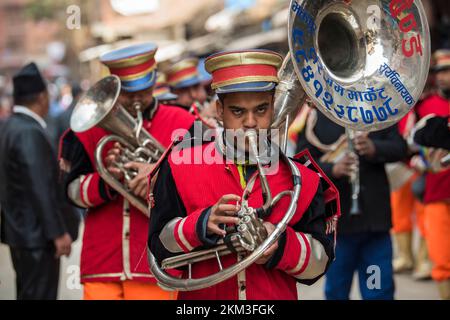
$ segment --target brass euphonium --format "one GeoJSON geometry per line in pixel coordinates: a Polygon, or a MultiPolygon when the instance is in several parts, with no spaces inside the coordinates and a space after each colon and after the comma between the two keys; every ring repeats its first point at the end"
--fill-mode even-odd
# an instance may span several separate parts
{"type": "Polygon", "coordinates": [[[111,75],[99,81],[90,89],[84,95],[79,101],[75,107],[70,121],[71,129],[75,132],[83,132],[97,126],[113,133],[101,139],[96,147],[95,156],[97,170],[106,183],[114,189],[145,215],[149,216],[148,206],[146,202],[129,191],[127,186],[110,174],[103,163],[105,145],[115,142],[119,142],[123,148],[120,158],[115,164],[123,173],[125,178],[125,183],[136,176],[136,172],[125,168],[124,165],[129,162],[153,163],[158,161],[161,156],[165,152],[165,148],[147,131],[143,128],[142,105],[137,102],[134,106],[138,116],[137,120],[132,117],[118,101],[121,88],[120,80],[116,75],[111,75]]]}
{"type": "MultiPolygon", "coordinates": [[[[430,59],[430,37],[424,9],[420,1],[377,0],[344,1],[330,0],[291,0],[288,27],[290,53],[285,60],[279,74],[280,82],[276,91],[274,128],[281,131],[281,149],[286,151],[287,130],[308,97],[317,108],[333,121],[347,129],[358,131],[377,131],[393,125],[409,112],[423,90],[427,76],[430,59]]],[[[289,196],[291,200],[288,210],[269,237],[262,232],[261,222],[255,213],[257,209],[248,207],[243,203],[239,215],[241,227],[231,233],[231,244],[236,252],[247,252],[247,257],[224,269],[219,258],[232,252],[222,240],[215,248],[188,253],[164,260],[161,267],[149,250],[148,257],[151,270],[160,285],[166,288],[184,291],[197,290],[215,285],[239,273],[256,261],[278,238],[294,215],[301,186],[301,178],[297,167],[281,151],[280,158],[288,164],[295,182],[292,190],[284,191],[272,198],[267,186],[262,189],[270,201],[264,205],[274,206],[282,196],[289,196]],[[220,271],[207,277],[192,279],[191,268],[194,263],[215,258],[220,271]],[[188,278],[181,279],[170,276],[164,269],[188,266],[188,278]]],[[[247,136],[251,149],[256,149],[256,134],[251,132],[247,136]]],[[[264,169],[258,164],[259,177],[262,185],[266,185],[264,169]]]]}
{"type": "Polygon", "coordinates": [[[278,240],[295,214],[301,188],[301,178],[299,169],[288,157],[281,153],[281,158],[289,167],[294,181],[292,189],[284,191],[273,197],[258,155],[258,133],[254,130],[249,130],[244,134],[250,145],[250,153],[254,155],[259,175],[255,175],[248,183],[242,195],[241,209],[238,213],[239,222],[235,228],[227,228],[228,243],[220,239],[217,246],[211,249],[202,250],[180,255],[163,260],[160,266],[151,252],[148,251],[149,264],[152,272],[160,286],[167,289],[185,291],[197,290],[212,286],[228,279],[245,269],[261,257],[264,252],[278,240]],[[285,196],[290,197],[290,204],[283,218],[277,225],[272,234],[268,235],[258,212],[262,211],[269,211],[285,196]],[[201,278],[192,279],[192,265],[198,262],[215,258],[220,271],[212,275],[201,278]],[[261,208],[253,208],[249,206],[246,200],[257,177],[261,180],[261,186],[265,201],[261,208]],[[233,253],[247,253],[235,263],[227,268],[223,268],[221,257],[233,253]],[[184,279],[177,278],[169,275],[163,270],[188,266],[188,278],[184,279]]]}

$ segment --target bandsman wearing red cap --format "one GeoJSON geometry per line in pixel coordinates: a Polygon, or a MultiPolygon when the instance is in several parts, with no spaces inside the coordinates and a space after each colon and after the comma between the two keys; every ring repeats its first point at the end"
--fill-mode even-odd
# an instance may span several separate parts
{"type": "Polygon", "coordinates": [[[199,71],[199,60],[196,58],[185,58],[174,64],[167,70],[167,81],[170,87],[172,93],[178,96],[177,100],[171,101],[170,105],[187,110],[195,116],[197,120],[201,121],[208,127],[215,127],[217,126],[216,122],[212,119],[202,116],[204,106],[203,104],[207,99],[207,95],[203,81],[199,71]]]}
{"type": "MultiPolygon", "coordinates": [[[[148,230],[148,218],[119,195],[103,181],[96,168],[94,155],[98,141],[109,134],[106,130],[96,127],[83,133],[74,133],[70,131],[63,137],[61,154],[70,168],[67,176],[66,192],[70,200],[78,206],[88,209],[86,218],[81,257],[81,281],[84,285],[84,299],[170,299],[174,293],[164,291],[157,286],[150,272],[146,256],[146,241],[148,230]]],[[[155,55],[157,48],[152,44],[143,44],[128,47],[110,52],[101,57],[101,62],[107,66],[112,74],[120,77],[122,89],[118,101],[132,116],[136,116],[135,102],[139,102],[143,106],[144,128],[165,147],[170,146],[173,131],[181,128],[189,130],[195,119],[188,112],[163,105],[153,98],[153,89],[157,78],[155,55]]],[[[147,176],[150,166],[133,162],[126,165],[138,171],[137,177],[129,182],[129,188],[136,195],[145,199],[147,192],[147,176]]],[[[120,172],[112,163],[117,156],[118,148],[113,148],[108,151],[108,155],[105,161],[111,174],[120,179],[120,172]]]]}
{"type": "Polygon", "coordinates": [[[199,97],[204,94],[206,95],[204,88],[201,84],[201,80],[199,76],[198,67],[198,59],[194,58],[187,58],[181,60],[170,67],[167,72],[167,80],[172,92],[178,96],[178,99],[171,105],[177,106],[186,110],[191,111],[192,106],[195,102],[199,101],[199,97]]]}
{"type": "MultiPolygon", "coordinates": [[[[189,161],[178,162],[174,151],[162,162],[154,190],[155,201],[150,222],[148,247],[160,263],[165,258],[192,251],[204,247],[214,246],[224,235],[223,224],[236,225],[240,197],[249,180],[257,171],[256,167],[243,159],[230,158],[226,154],[232,140],[224,134],[218,134],[215,141],[182,150],[193,157],[189,161]],[[201,165],[194,156],[198,154],[203,154],[201,165]],[[205,159],[208,154],[212,159],[205,159]]],[[[235,276],[212,287],[196,291],[179,293],[178,299],[298,299],[296,282],[312,284],[325,273],[334,256],[333,241],[327,235],[327,210],[332,202],[337,209],[335,188],[328,182],[324,174],[309,168],[294,160],[301,173],[302,185],[297,211],[289,226],[280,238],[257,262],[235,276]]],[[[270,128],[274,113],[274,90],[278,82],[277,72],[282,62],[282,57],[274,52],[263,50],[250,50],[215,54],[206,60],[206,68],[213,76],[212,87],[219,96],[217,112],[227,130],[262,130],[270,128]]],[[[263,162],[279,165],[276,173],[267,177],[272,192],[291,189],[293,185],[290,172],[286,164],[277,158],[263,162]]],[[[271,233],[286,211],[289,200],[284,199],[263,217],[267,231],[271,233]]],[[[213,274],[217,268],[217,261],[208,260],[192,265],[192,278],[203,277],[213,274]]],[[[262,207],[261,182],[257,179],[247,200],[252,208],[262,207]]],[[[238,254],[231,254],[222,258],[222,266],[226,268],[237,261],[238,254]]],[[[237,148],[248,152],[248,148],[238,144],[237,148]]],[[[267,143],[273,148],[278,148],[273,144],[267,143]]]]}

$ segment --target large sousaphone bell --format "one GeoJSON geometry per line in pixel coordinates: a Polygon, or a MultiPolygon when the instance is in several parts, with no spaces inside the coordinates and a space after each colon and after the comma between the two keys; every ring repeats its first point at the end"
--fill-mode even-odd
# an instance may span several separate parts
{"type": "MultiPolygon", "coordinates": [[[[288,72],[279,87],[280,93],[285,93],[287,88],[302,88],[305,97],[298,102],[302,106],[308,96],[313,104],[328,118],[346,129],[348,152],[353,150],[352,138],[356,131],[375,131],[387,128],[397,123],[412,109],[418,100],[426,83],[430,60],[430,42],[429,29],[424,9],[420,1],[404,0],[336,1],[332,0],[312,1],[291,1],[289,19],[289,39],[290,53],[293,58],[286,61],[289,65],[288,70],[295,69],[296,78],[288,72]]],[[[276,108],[278,112],[278,122],[284,125],[281,133],[287,142],[287,129],[297,113],[296,104],[286,104],[287,96],[292,96],[291,101],[301,94],[294,89],[286,94],[277,95],[276,108]]],[[[360,215],[359,200],[359,168],[351,177],[352,194],[351,215],[360,215]]],[[[313,142],[315,146],[327,153],[322,147],[313,142]]]]}
{"type": "Polygon", "coordinates": [[[288,25],[288,35],[291,58],[284,63],[291,64],[286,70],[295,70],[296,78],[289,71],[281,80],[280,93],[277,97],[278,122],[283,122],[286,114],[298,111],[296,103],[286,103],[286,94],[300,98],[299,86],[304,93],[302,99],[310,98],[315,106],[325,115],[340,126],[357,131],[375,131],[387,128],[397,123],[414,107],[424,88],[428,74],[431,54],[429,29],[424,8],[420,0],[364,0],[354,1],[314,0],[291,1],[288,25]]]}
{"type": "MultiPolygon", "coordinates": [[[[314,0],[291,1],[288,26],[290,54],[286,58],[279,74],[280,81],[276,92],[274,129],[280,129],[283,140],[287,139],[287,129],[308,97],[328,118],[349,130],[362,131],[376,131],[392,126],[411,110],[422,92],[427,78],[430,59],[430,37],[424,9],[419,0],[360,0],[356,1],[314,0]]],[[[290,205],[285,215],[271,235],[262,239],[257,227],[260,222],[251,223],[250,229],[256,229],[251,235],[258,245],[250,250],[242,242],[249,234],[244,232],[235,234],[236,252],[247,251],[248,255],[227,268],[222,267],[220,257],[232,252],[222,243],[212,249],[196,251],[164,260],[160,266],[149,250],[148,257],[152,272],[162,287],[185,291],[196,290],[212,286],[238,274],[257,260],[279,237],[286,228],[295,212],[301,185],[294,184],[292,190],[282,192],[273,198],[273,206],[281,196],[290,196],[290,205]],[[219,267],[218,272],[202,278],[191,278],[192,264],[215,258],[219,267]],[[170,276],[164,269],[188,266],[188,278],[181,279],[170,276]]],[[[299,171],[282,152],[280,158],[288,164],[295,181],[301,182],[299,171]]],[[[259,219],[253,214],[256,208],[246,208],[246,212],[241,212],[241,223],[245,224],[244,218],[250,222],[259,219]]],[[[256,139],[254,134],[249,134],[250,147],[256,151],[256,139]]],[[[266,184],[263,167],[259,164],[258,169],[262,185],[266,184]]],[[[286,143],[281,143],[283,150],[286,143]]],[[[263,189],[266,194],[271,191],[263,189]]]]}

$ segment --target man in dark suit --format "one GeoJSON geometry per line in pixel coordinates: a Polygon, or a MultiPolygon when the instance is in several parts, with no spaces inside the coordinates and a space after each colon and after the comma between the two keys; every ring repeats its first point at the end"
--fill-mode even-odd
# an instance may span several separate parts
{"type": "Polygon", "coordinates": [[[10,247],[11,256],[16,275],[17,299],[56,299],[58,285],[60,256],[70,254],[72,239],[68,232],[61,208],[61,198],[58,190],[57,175],[58,169],[55,155],[45,131],[46,124],[43,119],[48,112],[49,100],[46,85],[36,65],[32,63],[26,66],[13,78],[15,107],[11,116],[3,126],[0,138],[0,203],[2,208],[1,225],[1,240],[10,247]]]}
{"type": "Polygon", "coordinates": [[[322,156],[333,148],[338,139],[345,139],[345,129],[330,120],[320,112],[313,110],[309,115],[304,135],[300,135],[297,146],[298,150],[309,149],[314,159],[319,160],[319,164],[338,189],[340,194],[342,216],[340,217],[337,230],[336,259],[327,273],[325,293],[327,299],[336,300],[345,300],[349,298],[354,272],[358,271],[361,295],[363,299],[378,299],[389,300],[394,298],[394,288],[392,264],[392,247],[390,235],[391,221],[390,191],[384,164],[401,160],[407,155],[407,146],[395,127],[368,134],[364,133],[357,136],[353,141],[355,153],[344,152],[333,161],[325,162],[322,156]],[[352,190],[349,177],[353,175],[356,168],[359,168],[360,190],[358,201],[359,209],[359,215],[350,215],[352,190]],[[372,283],[370,277],[379,270],[380,281],[372,283]]]}

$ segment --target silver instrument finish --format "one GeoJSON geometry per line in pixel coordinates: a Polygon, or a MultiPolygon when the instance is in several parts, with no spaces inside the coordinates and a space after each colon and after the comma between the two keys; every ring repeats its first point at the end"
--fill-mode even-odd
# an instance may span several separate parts
{"type": "Polygon", "coordinates": [[[392,126],[407,114],[419,99],[425,85],[429,69],[430,59],[430,34],[425,12],[421,1],[369,0],[347,1],[325,0],[292,0],[290,6],[288,34],[290,50],[293,59],[295,71],[303,88],[320,111],[337,124],[358,131],[376,131],[392,126]],[[404,3],[410,3],[409,7],[404,3]]]}
{"type": "Polygon", "coordinates": [[[121,86],[120,80],[117,76],[113,75],[102,79],[93,86],[79,101],[75,107],[70,121],[71,129],[75,132],[83,132],[97,126],[103,128],[113,134],[106,136],[100,140],[96,148],[95,157],[97,170],[105,182],[127,199],[133,205],[146,215],[149,216],[148,206],[145,200],[135,196],[125,185],[110,174],[104,165],[103,161],[105,156],[104,149],[108,144],[115,142],[119,142],[123,148],[120,160],[114,164],[124,173],[126,182],[132,179],[136,176],[136,172],[124,168],[124,164],[132,161],[144,163],[156,163],[165,151],[165,149],[154,137],[143,128],[143,121],[141,109],[143,107],[139,104],[134,105],[138,116],[137,120],[131,116],[117,100],[120,94],[121,86]]]}

